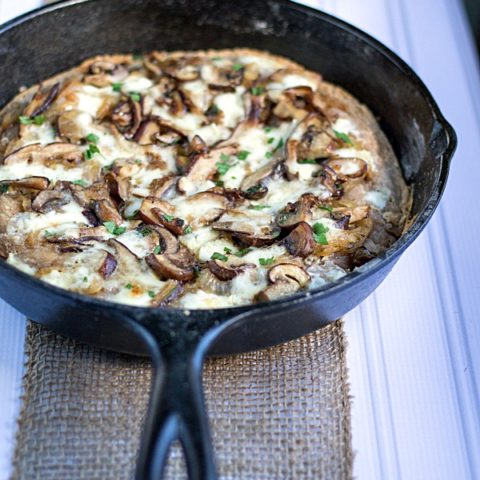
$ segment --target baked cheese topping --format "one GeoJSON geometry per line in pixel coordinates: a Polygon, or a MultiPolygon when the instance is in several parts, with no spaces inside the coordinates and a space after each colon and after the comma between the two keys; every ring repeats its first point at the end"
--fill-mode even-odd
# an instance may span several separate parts
{"type": "Polygon", "coordinates": [[[399,237],[406,219],[408,193],[391,149],[369,111],[343,90],[324,81],[321,76],[285,59],[257,51],[236,49],[204,52],[155,52],[140,56],[105,56],[88,60],[79,67],[18,95],[0,116],[0,255],[10,264],[49,283],[87,295],[138,306],[169,306],[190,309],[222,308],[272,300],[335,281],[388,248],[399,237]]]}

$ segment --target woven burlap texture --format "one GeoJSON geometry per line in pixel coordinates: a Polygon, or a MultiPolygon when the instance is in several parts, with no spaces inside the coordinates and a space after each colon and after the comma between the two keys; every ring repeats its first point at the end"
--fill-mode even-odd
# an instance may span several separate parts
{"type": "MultiPolygon", "coordinates": [[[[345,359],[345,343],[341,321],[296,341],[269,349],[241,355],[207,360],[204,370],[204,384],[220,479],[350,479],[352,470],[352,457],[350,427],[350,406],[345,359]]],[[[27,359],[22,410],[20,415],[14,466],[14,479],[111,480],[132,479],[141,430],[147,404],[151,377],[151,366],[148,360],[105,351],[61,337],[38,325],[30,322],[26,341],[27,359]]],[[[181,451],[177,446],[171,452],[166,475],[168,479],[186,478],[181,451]]]]}

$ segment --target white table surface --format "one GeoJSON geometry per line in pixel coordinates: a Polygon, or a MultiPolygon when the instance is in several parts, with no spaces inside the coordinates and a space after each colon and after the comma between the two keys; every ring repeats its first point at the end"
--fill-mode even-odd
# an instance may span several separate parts
{"type": "MultiPolygon", "coordinates": [[[[480,256],[476,248],[480,241],[480,218],[477,194],[480,174],[480,77],[472,40],[460,0],[303,0],[304,2],[345,19],[375,36],[401,55],[420,75],[428,85],[446,116],[456,128],[460,141],[444,200],[428,228],[402,258],[390,276],[372,296],[347,316],[348,363],[353,401],[353,443],[356,453],[354,472],[357,479],[480,479],[480,313],[480,256]]],[[[23,366],[24,317],[0,301],[0,480],[9,478],[23,366]]],[[[0,0],[0,20],[3,21],[40,4],[40,0],[0,0]]]]}

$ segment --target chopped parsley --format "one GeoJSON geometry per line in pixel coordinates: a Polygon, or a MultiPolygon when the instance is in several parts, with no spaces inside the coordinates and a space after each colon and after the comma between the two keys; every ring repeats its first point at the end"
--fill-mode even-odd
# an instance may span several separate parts
{"type": "Polygon", "coordinates": [[[90,143],[97,144],[99,140],[99,137],[96,135],[92,133],[90,133],[84,138],[90,143]]]}
{"type": "Polygon", "coordinates": [[[161,245],[157,245],[153,251],[154,254],[157,255],[158,255],[162,253],[162,249],[161,245]]]}
{"type": "Polygon", "coordinates": [[[143,55],[138,53],[136,53],[132,55],[132,58],[137,61],[139,61],[143,60],[143,55]]]}
{"type": "Polygon", "coordinates": [[[55,235],[55,233],[48,230],[45,230],[44,233],[44,237],[49,238],[55,235]]]}
{"type": "Polygon", "coordinates": [[[224,187],[224,181],[218,180],[219,181],[215,181],[215,185],[219,187],[224,187]]]}
{"type": "Polygon", "coordinates": [[[126,289],[131,290],[133,287],[134,286],[130,283],[127,283],[125,286],[126,289]]]}
{"type": "Polygon", "coordinates": [[[147,292],[150,298],[154,298],[156,295],[156,293],[154,291],[150,290],[147,292]]]}
{"type": "Polygon", "coordinates": [[[251,92],[254,96],[258,96],[262,94],[265,90],[264,87],[256,86],[251,88],[251,92]]]}
{"type": "Polygon", "coordinates": [[[84,153],[86,160],[91,160],[95,154],[100,153],[98,146],[92,143],[88,145],[88,146],[84,153]]]}
{"type": "Polygon", "coordinates": [[[246,195],[249,196],[256,194],[258,192],[263,189],[263,185],[260,183],[258,184],[253,186],[249,188],[245,191],[246,195]]]}
{"type": "Polygon", "coordinates": [[[266,126],[265,125],[264,130],[266,133],[270,133],[272,131],[272,127],[268,126],[266,126]]]}
{"type": "Polygon", "coordinates": [[[321,209],[327,211],[330,213],[334,212],[333,211],[333,208],[331,206],[327,205],[322,205],[318,207],[321,209]]]}
{"type": "Polygon", "coordinates": [[[237,152],[236,156],[239,160],[243,161],[247,159],[248,155],[252,152],[250,152],[246,150],[242,150],[242,151],[237,152]]]}
{"type": "Polygon", "coordinates": [[[352,145],[353,145],[353,143],[347,134],[334,130],[334,133],[336,137],[345,143],[352,145]]]}
{"type": "Polygon", "coordinates": [[[243,65],[239,63],[235,63],[232,67],[232,70],[237,71],[239,71],[243,69],[244,67],[243,65]]]}
{"type": "Polygon", "coordinates": [[[172,215],[164,214],[162,214],[162,217],[168,222],[170,222],[174,220],[176,218],[172,215]]]}
{"type": "Polygon", "coordinates": [[[77,180],[76,180],[72,182],[73,184],[78,185],[84,187],[86,187],[88,184],[85,180],[81,179],[77,180]]]}
{"type": "Polygon", "coordinates": [[[281,137],[277,145],[274,149],[273,151],[275,152],[276,151],[283,147],[284,143],[283,137],[282,139],[281,137]]]}
{"type": "Polygon", "coordinates": [[[223,153],[220,156],[221,161],[220,161],[216,163],[218,174],[221,176],[226,174],[234,164],[231,163],[231,161],[230,156],[227,155],[223,153]]]}
{"type": "Polygon", "coordinates": [[[222,254],[218,252],[214,252],[211,256],[211,259],[214,260],[227,261],[228,259],[228,257],[227,256],[222,254]]]}
{"type": "Polygon", "coordinates": [[[270,138],[269,138],[267,142],[268,144],[272,144],[273,143],[275,139],[272,137],[270,138]]]}
{"type": "Polygon", "coordinates": [[[88,282],[88,277],[86,276],[83,277],[83,282],[88,282]]]}
{"type": "Polygon", "coordinates": [[[248,209],[260,211],[264,209],[271,208],[269,205],[262,205],[259,204],[255,205],[249,205],[248,209]]]}
{"type": "Polygon", "coordinates": [[[130,92],[129,95],[132,100],[136,102],[140,102],[141,98],[141,97],[140,93],[136,92],[130,92]]]}
{"type": "Polygon", "coordinates": [[[0,187],[0,193],[2,194],[6,193],[9,189],[9,184],[1,184],[0,187]]]}
{"type": "Polygon", "coordinates": [[[241,249],[234,254],[234,255],[238,257],[242,257],[244,256],[253,250],[253,248],[247,247],[242,249],[241,249]]]}
{"type": "Polygon", "coordinates": [[[272,257],[268,258],[259,258],[259,264],[263,266],[267,266],[273,264],[275,260],[275,257],[272,257]]]}
{"type": "Polygon", "coordinates": [[[37,125],[41,125],[45,122],[46,118],[45,115],[38,115],[34,117],[24,116],[20,116],[19,118],[19,122],[24,125],[29,125],[33,124],[37,125]]]}
{"type": "Polygon", "coordinates": [[[317,163],[315,159],[303,158],[305,159],[299,159],[298,162],[300,164],[315,164],[317,163]]]}
{"type": "Polygon", "coordinates": [[[232,252],[232,250],[230,248],[226,247],[224,247],[224,252],[227,254],[231,254],[232,252]]]}
{"type": "Polygon", "coordinates": [[[151,229],[147,227],[143,227],[142,229],[138,230],[138,233],[143,237],[145,237],[151,234],[152,232],[152,230],[151,229]]]}
{"type": "Polygon", "coordinates": [[[123,84],[120,82],[116,82],[112,84],[112,90],[115,92],[120,92],[122,88],[123,84]]]}
{"type": "Polygon", "coordinates": [[[328,241],[326,237],[326,233],[330,230],[325,226],[321,223],[315,223],[313,226],[314,238],[315,242],[322,245],[328,245],[328,241]]]}
{"type": "Polygon", "coordinates": [[[188,235],[188,234],[192,233],[192,227],[189,225],[188,225],[184,228],[183,233],[184,235],[188,235]]]}
{"type": "Polygon", "coordinates": [[[205,114],[208,116],[215,116],[222,112],[221,111],[219,107],[215,104],[213,104],[206,110],[205,114]]]}
{"type": "Polygon", "coordinates": [[[270,152],[266,152],[265,157],[269,159],[270,158],[272,157],[273,153],[269,151],[270,152]]]}
{"type": "Polygon", "coordinates": [[[119,235],[123,234],[126,230],[126,227],[119,227],[112,221],[108,221],[103,223],[104,227],[106,228],[108,232],[114,235],[119,235]]]}
{"type": "Polygon", "coordinates": [[[212,59],[211,60],[215,62],[218,61],[222,61],[223,59],[222,57],[216,56],[217,57],[212,57],[212,59]]]}

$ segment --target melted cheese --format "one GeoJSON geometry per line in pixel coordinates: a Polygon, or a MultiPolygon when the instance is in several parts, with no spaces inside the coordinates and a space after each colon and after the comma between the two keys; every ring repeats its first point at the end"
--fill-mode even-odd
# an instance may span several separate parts
{"type": "MultiPolygon", "coordinates": [[[[71,84],[64,110],[78,110],[76,125],[81,150],[86,153],[92,144],[86,140],[90,133],[99,138],[94,143],[98,149],[91,158],[69,168],[59,164],[21,163],[0,166],[0,180],[12,180],[44,175],[52,182],[86,179],[91,184],[102,167],[115,167],[114,172],[123,171],[128,183],[128,196],[120,212],[125,219],[134,216],[141,206],[143,198],[152,195],[152,182],[167,175],[182,176],[177,165],[178,146],[155,143],[143,145],[125,137],[110,122],[109,112],[129,95],[141,93],[143,115],[159,117],[163,125],[169,125],[181,131],[191,140],[197,134],[212,149],[219,142],[237,147],[236,152],[220,160],[229,167],[201,181],[194,181],[184,176],[182,184],[185,195],[172,188],[163,200],[170,204],[174,217],[182,219],[192,229],[190,233],[177,236],[179,241],[192,253],[203,268],[215,253],[249,266],[236,275],[225,290],[228,294],[218,295],[195,288],[195,279],[187,285],[187,291],[174,304],[185,309],[216,308],[246,304],[269,285],[268,272],[272,265],[284,262],[303,262],[300,258],[293,259],[282,243],[253,248],[242,257],[232,257],[244,246],[234,236],[205,225],[204,217],[220,216],[219,223],[240,222],[248,235],[260,236],[272,231],[278,213],[306,193],[314,194],[322,202],[332,202],[332,196],[318,175],[322,168],[320,164],[298,163],[291,166],[289,181],[279,171],[261,180],[269,190],[262,199],[241,201],[227,207],[213,199],[188,196],[214,188],[218,182],[226,188],[240,189],[244,180],[272,161],[283,162],[285,145],[289,139],[302,140],[303,133],[295,120],[270,117],[271,127],[246,121],[250,102],[246,86],[240,85],[223,92],[207,86],[218,83],[219,67],[224,73],[240,64],[246,67],[246,72],[260,75],[258,84],[266,87],[268,98],[273,102],[280,101],[284,89],[302,86],[318,89],[319,77],[297,69],[287,70],[279,60],[252,54],[245,55],[222,54],[222,58],[209,58],[200,68],[200,78],[177,84],[185,103],[181,112],[173,115],[172,100],[161,85],[144,70],[135,68],[120,83],[120,93],[109,85],[100,88],[79,82],[71,84]],[[213,123],[209,121],[212,105],[221,110],[213,123]]],[[[9,264],[60,287],[132,305],[148,306],[165,284],[148,266],[144,258],[153,252],[152,240],[137,232],[138,221],[123,221],[125,232],[103,233],[101,241],[92,241],[82,252],[68,254],[63,265],[37,271],[12,252],[8,257],[9,264]],[[104,279],[99,273],[99,264],[108,252],[114,256],[118,253],[107,240],[113,237],[133,254],[131,266],[104,279]]],[[[42,239],[54,235],[62,239],[78,238],[82,227],[91,226],[80,204],[73,202],[46,213],[28,211],[14,215],[8,222],[7,233],[16,239],[32,235],[42,239]]],[[[333,153],[336,158],[359,158],[366,161],[371,178],[381,174],[377,154],[361,146],[362,130],[345,113],[340,112],[332,127],[337,133],[352,136],[353,144],[347,142],[333,153]]],[[[16,140],[16,148],[36,143],[43,145],[58,141],[56,119],[41,125],[23,125],[21,138],[16,140]]],[[[304,265],[311,277],[310,287],[317,287],[337,280],[347,273],[326,257],[304,265]]],[[[391,192],[378,181],[363,189],[358,203],[384,210],[390,198],[391,192]]],[[[325,236],[328,242],[341,242],[345,233],[326,210],[317,208],[312,211],[311,226],[320,221],[327,230],[325,236]]],[[[351,175],[356,172],[356,163],[345,161],[340,167],[341,174],[351,175]]]]}

